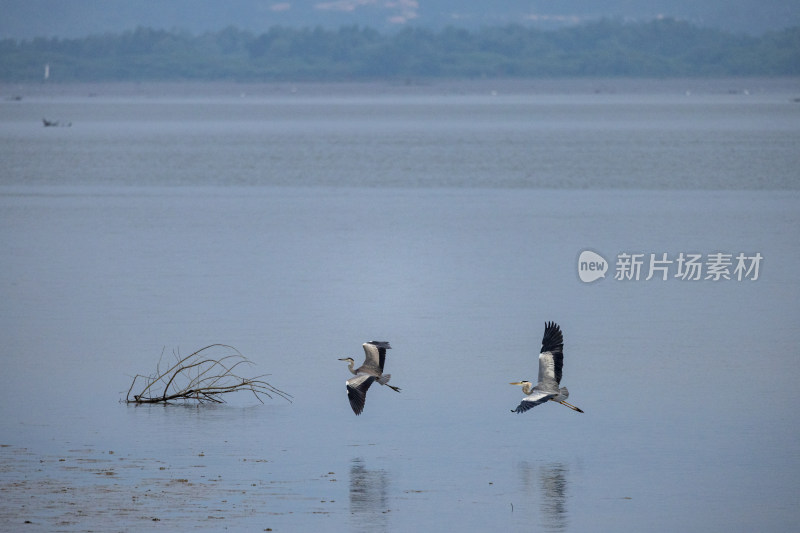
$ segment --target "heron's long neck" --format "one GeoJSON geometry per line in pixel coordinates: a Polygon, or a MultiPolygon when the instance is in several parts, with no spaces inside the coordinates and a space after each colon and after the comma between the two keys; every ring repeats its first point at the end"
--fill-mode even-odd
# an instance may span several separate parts
{"type": "Polygon", "coordinates": [[[533,387],[534,387],[532,383],[525,383],[522,388],[522,390],[525,395],[529,395],[533,391],[533,387]]]}
{"type": "Polygon", "coordinates": [[[348,361],[348,368],[351,373],[355,375],[357,374],[357,373],[354,368],[354,361],[348,361]]]}

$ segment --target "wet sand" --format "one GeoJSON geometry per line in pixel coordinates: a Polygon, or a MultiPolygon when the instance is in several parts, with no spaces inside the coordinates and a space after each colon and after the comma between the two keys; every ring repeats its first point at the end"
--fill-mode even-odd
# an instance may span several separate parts
{"type": "Polygon", "coordinates": [[[317,478],[299,482],[261,481],[257,477],[266,474],[268,460],[259,458],[240,458],[242,469],[252,471],[253,477],[228,477],[210,473],[209,460],[204,454],[198,454],[194,462],[185,466],[172,466],[159,459],[118,454],[112,450],[72,449],[60,455],[41,455],[19,447],[0,444],[0,521],[11,529],[29,531],[112,531],[148,529],[157,525],[161,530],[218,529],[247,526],[270,532],[295,514],[306,528],[308,515],[322,516],[344,512],[337,501],[302,495],[331,492],[330,485],[340,482],[334,472],[324,472],[317,478]],[[297,490],[297,484],[304,484],[302,493],[297,490]]]}

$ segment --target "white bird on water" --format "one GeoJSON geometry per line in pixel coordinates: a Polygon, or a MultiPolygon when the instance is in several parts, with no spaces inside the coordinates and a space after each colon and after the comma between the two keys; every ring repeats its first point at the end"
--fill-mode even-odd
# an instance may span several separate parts
{"type": "Polygon", "coordinates": [[[539,363],[538,382],[535,386],[529,381],[512,382],[511,385],[521,385],[525,396],[517,408],[511,412],[522,413],[538,405],[549,401],[553,401],[566,406],[578,412],[583,413],[581,409],[565,401],[569,395],[567,387],[559,388],[562,376],[563,356],[563,337],[559,326],[553,322],[546,322],[541,351],[538,358],[539,363]]]}
{"type": "Polygon", "coordinates": [[[354,361],[351,357],[340,358],[339,360],[348,362],[348,369],[356,376],[346,381],[348,399],[355,414],[360,415],[364,409],[366,393],[370,386],[375,381],[382,385],[386,385],[395,391],[400,392],[400,388],[388,384],[391,374],[383,374],[383,371],[387,349],[392,349],[387,341],[370,341],[362,345],[366,355],[364,363],[358,368],[354,370],[354,361]]]}

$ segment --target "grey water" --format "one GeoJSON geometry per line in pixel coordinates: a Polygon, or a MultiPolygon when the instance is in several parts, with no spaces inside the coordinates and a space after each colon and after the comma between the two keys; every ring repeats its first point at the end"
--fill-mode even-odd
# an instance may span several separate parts
{"type": "Polygon", "coordinates": [[[481,83],[418,87],[220,86],[2,87],[0,114],[0,529],[38,531],[209,530],[338,531],[533,530],[550,531],[786,531],[800,520],[799,322],[800,112],[798,79],[627,83],[614,81],[511,85],[481,83]],[[224,405],[133,406],[123,403],[134,375],[151,373],[159,361],[215,343],[231,344],[254,363],[252,371],[293,396],[292,402],[235,395],[224,405]],[[559,322],[565,337],[564,384],[584,415],[551,403],[519,415],[511,413],[523,395],[511,382],[534,378],[544,322],[559,322]],[[390,340],[386,369],[402,393],[374,385],[359,418],[350,409],[343,384],[350,375],[339,357],[363,358],[361,342],[390,340]],[[679,255],[699,254],[708,270],[715,253],[730,257],[725,277],[680,278],[679,255]],[[589,249],[607,260],[606,277],[587,283],[579,277],[579,254],[589,249]],[[639,279],[617,276],[622,255],[639,253],[645,262],[639,279]],[[739,255],[762,258],[756,271],[735,271],[739,255]],[[666,278],[647,269],[655,258],[670,261],[666,278]],[[44,128],[41,119],[58,120],[63,127],[44,128]]]}

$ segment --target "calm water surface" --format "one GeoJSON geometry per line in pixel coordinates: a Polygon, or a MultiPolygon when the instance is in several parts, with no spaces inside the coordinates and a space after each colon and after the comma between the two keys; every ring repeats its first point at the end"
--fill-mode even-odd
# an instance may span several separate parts
{"type": "Polygon", "coordinates": [[[751,83],[724,90],[533,93],[417,92],[413,94],[270,94],[255,96],[42,95],[1,103],[0,278],[3,371],[0,375],[0,522],[5,530],[47,531],[185,529],[375,531],[520,529],[549,531],[790,530],[797,522],[800,460],[798,284],[800,106],[789,89],[760,91],[751,83]],[[293,402],[236,397],[224,406],[128,406],[121,402],[135,373],[151,373],[163,351],[187,353],[211,343],[230,343],[251,359],[272,384],[294,395],[293,402]],[[762,254],[758,280],[614,280],[614,261],[622,253],[762,254]],[[566,334],[564,380],[583,416],[553,403],[518,416],[510,413],[523,395],[507,382],[533,378],[544,323],[558,321],[566,334]],[[346,367],[337,357],[362,357],[362,341],[391,340],[386,369],[403,392],[371,388],[363,415],[355,418],[345,397],[346,367]],[[587,285],[578,279],[578,254],[593,249],[612,263],[606,278],[587,285]],[[72,122],[72,127],[42,128],[41,117],[72,122]]]}

